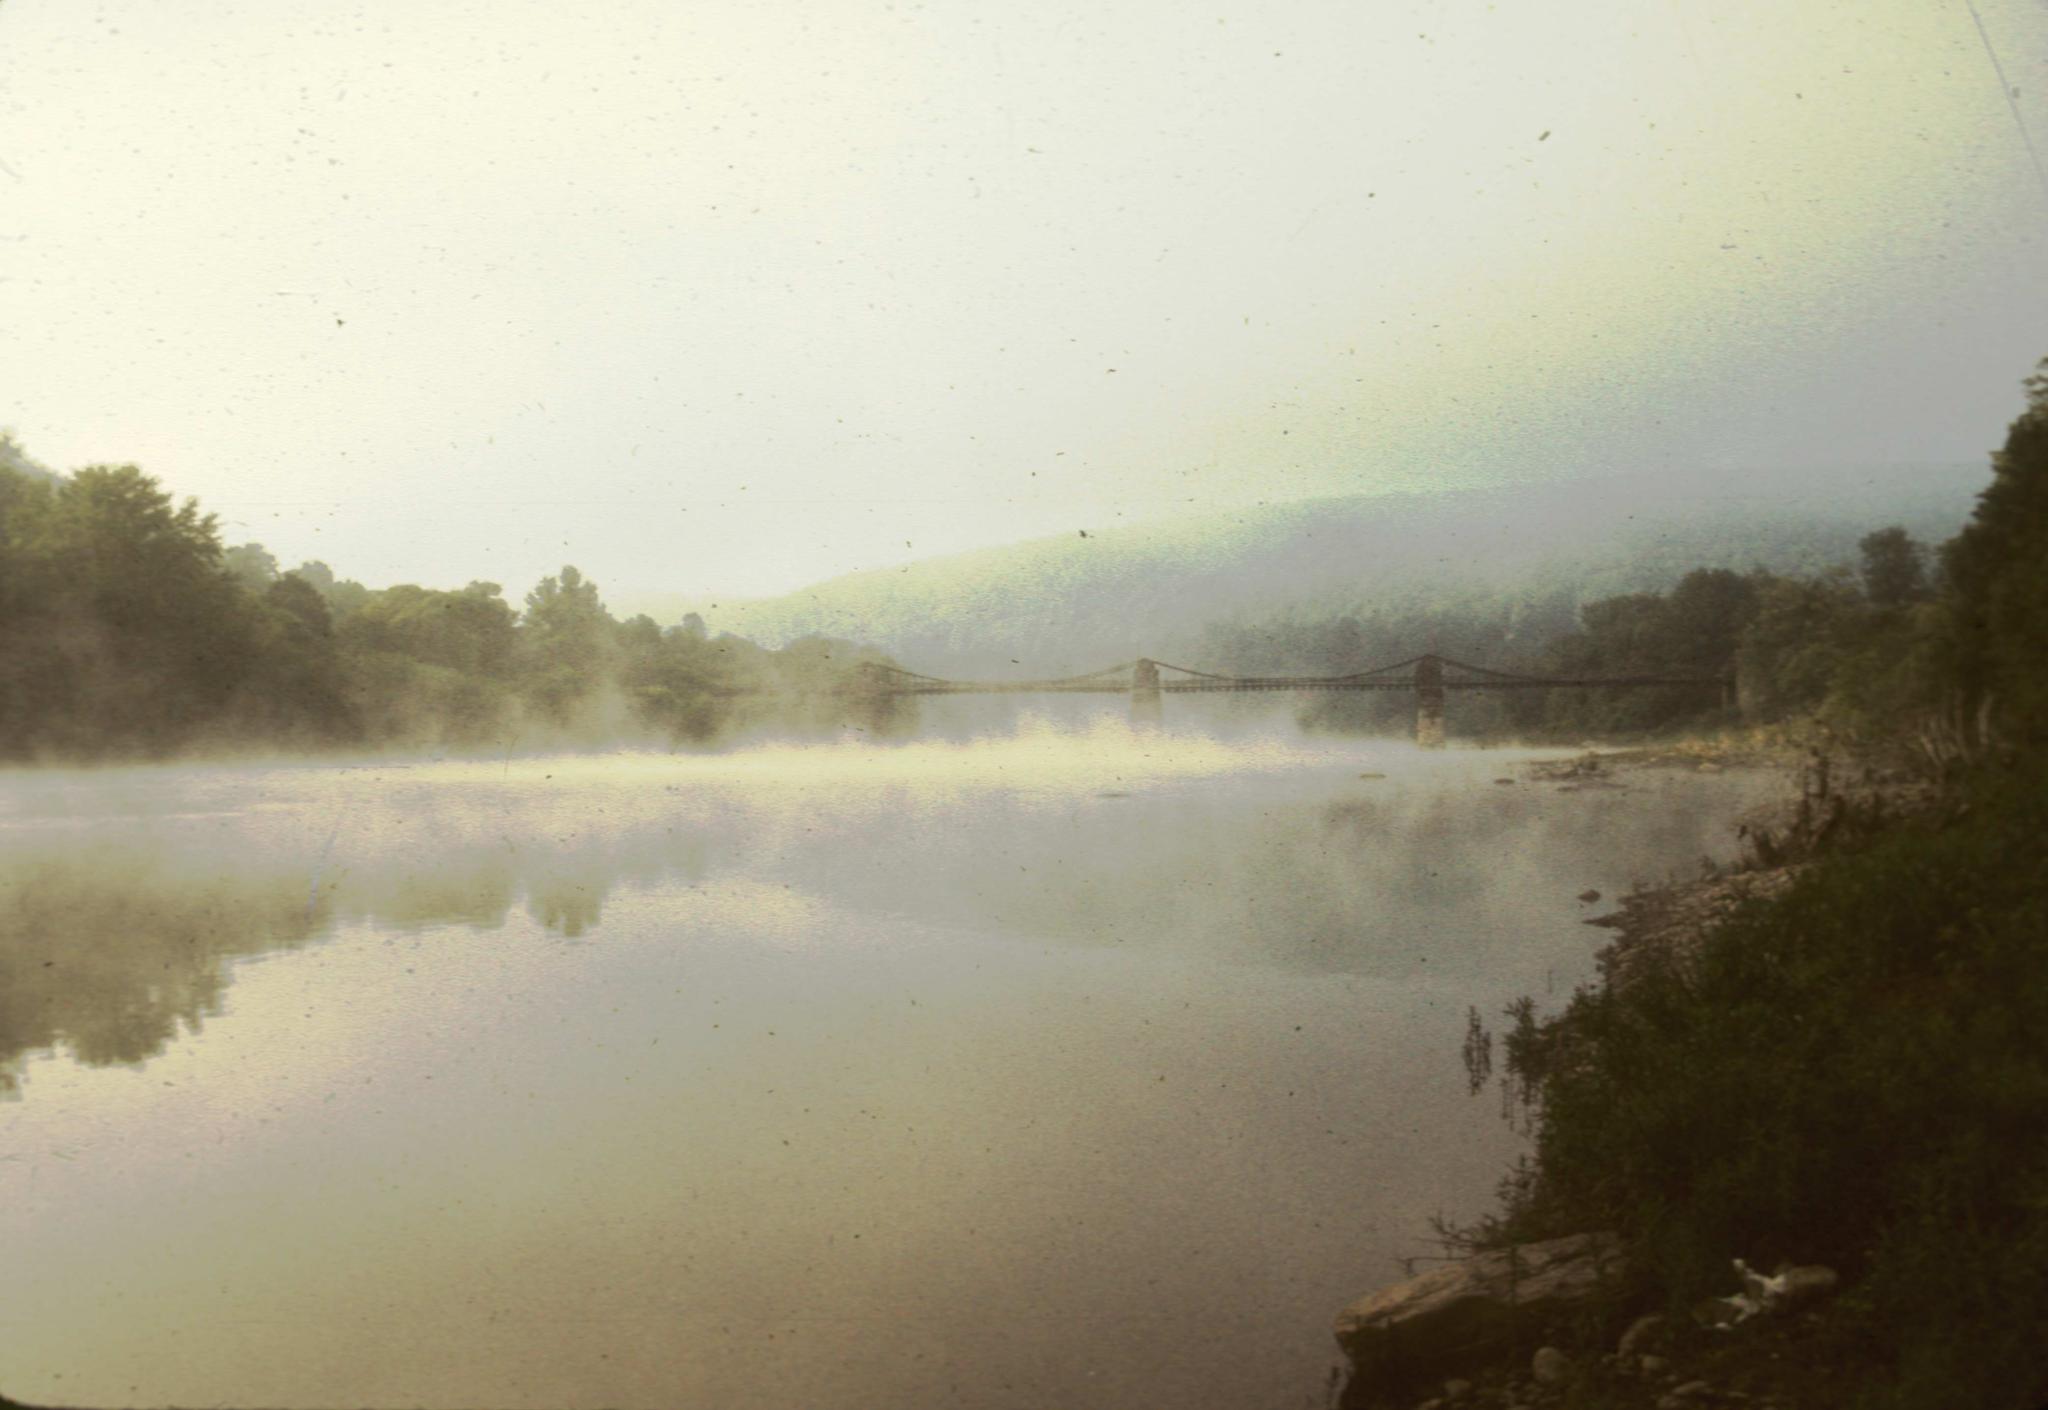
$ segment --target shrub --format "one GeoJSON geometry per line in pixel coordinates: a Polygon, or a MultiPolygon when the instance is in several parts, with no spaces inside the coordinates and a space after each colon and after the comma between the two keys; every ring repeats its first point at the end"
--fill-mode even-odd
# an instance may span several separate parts
{"type": "Polygon", "coordinates": [[[1521,1237],[1622,1223],[1646,1267],[1677,1305],[1727,1290],[1729,1259],[1821,1261],[1864,1276],[1874,1344],[1892,1348],[1890,1404],[2005,1405],[2048,1380],[2048,1126],[2048,858],[2048,768],[2038,762],[1972,785],[1959,817],[1897,827],[1864,851],[1822,859],[1778,900],[1751,903],[1718,927],[1692,964],[1656,968],[1625,988],[1582,991],[1559,1016],[1541,1023],[1526,1011],[1507,1045],[1508,1078],[1530,1092],[1537,1135],[1533,1177],[1509,1187],[1503,1234],[1521,1237]]]}

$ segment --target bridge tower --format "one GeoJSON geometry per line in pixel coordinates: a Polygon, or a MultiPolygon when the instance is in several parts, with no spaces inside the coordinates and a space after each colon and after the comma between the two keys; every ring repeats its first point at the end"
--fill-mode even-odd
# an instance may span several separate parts
{"type": "Polygon", "coordinates": [[[1136,727],[1156,727],[1163,724],[1163,699],[1157,662],[1140,657],[1134,664],[1132,675],[1131,704],[1131,722],[1136,727]]]}
{"type": "Polygon", "coordinates": [[[1444,747],[1446,739],[1444,721],[1445,698],[1444,664],[1441,658],[1429,653],[1418,659],[1415,666],[1416,715],[1415,736],[1418,746],[1431,749],[1444,747]]]}

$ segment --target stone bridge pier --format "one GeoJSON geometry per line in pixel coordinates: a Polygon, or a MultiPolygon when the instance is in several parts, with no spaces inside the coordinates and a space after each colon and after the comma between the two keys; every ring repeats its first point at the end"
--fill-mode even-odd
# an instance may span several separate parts
{"type": "Polygon", "coordinates": [[[1158,664],[1150,659],[1140,658],[1135,662],[1132,673],[1131,702],[1131,722],[1136,728],[1155,728],[1163,725],[1163,701],[1158,664]]]}
{"type": "Polygon", "coordinates": [[[1445,704],[1444,663],[1438,656],[1425,655],[1416,662],[1414,676],[1416,699],[1415,739],[1419,747],[1434,749],[1444,747],[1446,741],[1444,718],[1445,704]]]}

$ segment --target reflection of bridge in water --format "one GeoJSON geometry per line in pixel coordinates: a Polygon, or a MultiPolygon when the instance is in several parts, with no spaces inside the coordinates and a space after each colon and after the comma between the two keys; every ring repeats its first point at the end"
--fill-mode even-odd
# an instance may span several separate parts
{"type": "Polygon", "coordinates": [[[1126,694],[1131,697],[1134,720],[1157,722],[1165,694],[1307,691],[1413,691],[1416,703],[1416,741],[1427,748],[1443,745],[1445,693],[1455,690],[1524,690],[1712,686],[1721,690],[1724,701],[1732,697],[1735,682],[1727,676],[1548,677],[1492,670],[1428,653],[1377,668],[1334,676],[1234,676],[1192,669],[1144,658],[1076,676],[1022,681],[952,680],[925,675],[894,666],[867,664],[868,688],[879,694],[910,696],[1012,694],[1126,694]]]}

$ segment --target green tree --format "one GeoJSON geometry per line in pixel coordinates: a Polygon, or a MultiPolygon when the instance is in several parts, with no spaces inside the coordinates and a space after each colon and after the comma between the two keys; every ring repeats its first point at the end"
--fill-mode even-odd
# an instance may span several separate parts
{"type": "Polygon", "coordinates": [[[260,544],[251,542],[226,549],[222,556],[223,565],[227,572],[248,591],[261,594],[279,579],[279,568],[276,558],[260,544]]]}
{"type": "Polygon", "coordinates": [[[1903,527],[1894,526],[1868,534],[1860,541],[1861,579],[1865,595],[1872,604],[1882,608],[1896,608],[1927,600],[1931,595],[1928,579],[1926,548],[1911,537],[1903,527]]]}
{"type": "Polygon", "coordinates": [[[1686,674],[1724,676],[1733,671],[1741,635],[1755,617],[1759,606],[1759,584],[1756,578],[1723,569],[1696,569],[1686,574],[1668,595],[1661,621],[1653,665],[1656,669],[1686,674]]]}
{"type": "Polygon", "coordinates": [[[664,630],[643,613],[618,626],[618,681],[642,722],[678,741],[708,738],[722,720],[728,702],[722,695],[729,683],[722,668],[726,659],[705,639],[699,618],[698,630],[692,631],[687,623],[664,630]]]}
{"type": "Polygon", "coordinates": [[[358,581],[337,578],[332,569],[320,560],[308,560],[292,571],[311,585],[326,603],[337,622],[366,605],[372,596],[371,591],[358,581]]]}
{"type": "MultiPolygon", "coordinates": [[[[1540,673],[1579,677],[1671,675],[1723,678],[1735,672],[1743,635],[1759,613],[1766,579],[1722,569],[1698,569],[1686,574],[1668,593],[1631,593],[1587,603],[1581,610],[1582,630],[1552,642],[1540,673]]],[[[1542,718],[1553,732],[1638,732],[1660,730],[1710,717],[1721,708],[1720,692],[1710,685],[1550,692],[1542,718]]],[[[1510,718],[1527,718],[1510,706],[1510,718]]]]}
{"type": "Polygon", "coordinates": [[[2048,743],[2048,594],[2048,359],[2044,359],[2036,373],[2026,381],[2027,408],[2011,425],[2004,446],[1992,456],[1993,481],[1981,494],[1971,522],[1942,548],[1942,561],[1953,599],[1956,668],[1962,690],[1971,706],[1988,705],[2007,729],[2023,742],[2048,743]]]}
{"type": "Polygon", "coordinates": [[[393,651],[420,662],[470,674],[502,679],[511,673],[516,645],[515,617],[496,583],[474,582],[454,593],[403,583],[370,595],[364,605],[348,617],[344,630],[349,639],[373,650],[393,651]]]}
{"type": "Polygon", "coordinates": [[[524,699],[540,718],[558,725],[568,725],[582,703],[589,699],[611,667],[613,621],[603,607],[597,587],[572,566],[564,566],[559,576],[546,577],[526,596],[526,609],[520,623],[521,683],[524,699]]]}
{"type": "Polygon", "coordinates": [[[135,466],[95,466],[28,494],[10,493],[5,526],[6,590],[15,602],[7,627],[12,646],[5,699],[10,753],[45,748],[72,754],[166,751],[197,736],[220,719],[225,705],[252,668],[256,646],[254,605],[225,572],[215,519],[190,500],[179,506],[135,466]]]}
{"type": "Polygon", "coordinates": [[[1772,578],[1760,583],[1756,614],[1739,641],[1736,668],[1746,716],[1762,722],[1782,721],[1818,709],[1825,700],[1842,659],[1837,626],[1856,607],[1857,594],[1842,572],[1810,578],[1772,578]]]}
{"type": "Polygon", "coordinates": [[[234,720],[237,731],[282,744],[317,747],[357,740],[362,729],[350,697],[345,671],[328,608],[316,590],[296,574],[287,574],[271,584],[261,599],[254,664],[243,685],[234,720]]]}

